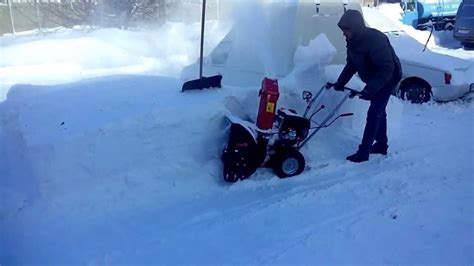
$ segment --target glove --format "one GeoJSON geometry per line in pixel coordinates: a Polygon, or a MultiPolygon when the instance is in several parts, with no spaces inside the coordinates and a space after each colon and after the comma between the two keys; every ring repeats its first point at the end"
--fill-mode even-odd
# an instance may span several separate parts
{"type": "Polygon", "coordinates": [[[359,95],[359,93],[355,91],[351,91],[349,95],[349,99],[350,97],[351,99],[358,95],[359,95]]]}
{"type": "Polygon", "coordinates": [[[371,96],[370,95],[365,88],[361,91],[360,91],[359,95],[359,99],[370,101],[371,100],[371,96]]]}
{"type": "Polygon", "coordinates": [[[333,83],[327,82],[325,86],[326,89],[329,89],[333,87],[335,85],[333,83]]]}
{"type": "Polygon", "coordinates": [[[339,91],[344,91],[344,87],[341,83],[337,82],[334,84],[334,90],[339,91]]]}
{"type": "Polygon", "coordinates": [[[335,87],[333,88],[337,91],[342,91],[344,90],[344,86],[341,86],[341,84],[337,82],[335,83],[333,83],[327,82],[325,87],[327,88],[325,89],[329,89],[333,87],[335,87]]]}

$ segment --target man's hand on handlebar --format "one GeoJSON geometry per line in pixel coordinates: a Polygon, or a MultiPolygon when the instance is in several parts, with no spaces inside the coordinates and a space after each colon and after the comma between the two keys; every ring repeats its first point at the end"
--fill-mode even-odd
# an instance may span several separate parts
{"type": "Polygon", "coordinates": [[[329,83],[329,81],[326,85],[326,88],[329,89],[332,87],[335,89],[333,90],[340,91],[344,91],[344,86],[342,85],[338,82],[334,83],[329,83]]]}
{"type": "Polygon", "coordinates": [[[342,91],[347,90],[351,93],[349,93],[349,98],[354,98],[355,96],[359,96],[359,99],[370,101],[371,99],[370,95],[369,95],[365,89],[361,91],[360,92],[343,86],[339,83],[338,82],[334,83],[327,82],[329,83],[326,84],[326,88],[329,89],[333,87],[335,91],[342,91]]]}
{"type": "Polygon", "coordinates": [[[365,89],[363,89],[359,94],[359,99],[370,101],[371,100],[371,96],[369,95],[365,89]]]}
{"type": "Polygon", "coordinates": [[[355,91],[351,91],[349,95],[349,99],[350,97],[351,99],[358,95],[359,95],[359,93],[355,91]]]}
{"type": "Polygon", "coordinates": [[[344,91],[344,86],[338,82],[337,81],[334,85],[334,90],[339,91],[344,91]]]}

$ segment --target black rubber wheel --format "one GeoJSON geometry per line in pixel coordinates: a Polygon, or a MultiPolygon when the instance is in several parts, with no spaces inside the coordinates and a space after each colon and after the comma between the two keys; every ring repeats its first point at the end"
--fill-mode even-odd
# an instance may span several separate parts
{"type": "Polygon", "coordinates": [[[445,31],[453,31],[454,29],[454,25],[451,23],[447,23],[444,28],[445,31]]]}
{"type": "Polygon", "coordinates": [[[285,178],[294,176],[298,175],[303,172],[305,165],[305,160],[303,155],[299,151],[289,149],[291,150],[285,150],[277,152],[274,156],[272,162],[272,167],[275,174],[280,178],[285,178]]]}
{"type": "Polygon", "coordinates": [[[471,43],[463,42],[462,45],[464,49],[465,50],[474,50],[474,43],[471,43]]]}
{"type": "Polygon", "coordinates": [[[427,87],[427,86],[420,83],[412,83],[401,85],[399,92],[399,96],[402,100],[406,100],[412,102],[410,103],[415,103],[419,104],[430,101],[431,97],[431,88],[427,87]]]}

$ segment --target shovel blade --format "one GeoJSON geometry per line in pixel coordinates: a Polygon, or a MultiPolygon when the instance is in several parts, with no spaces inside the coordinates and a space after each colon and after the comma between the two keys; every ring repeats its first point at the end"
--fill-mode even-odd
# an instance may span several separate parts
{"type": "Polygon", "coordinates": [[[198,79],[185,82],[182,87],[182,92],[192,90],[199,90],[211,88],[221,88],[222,75],[214,75],[216,76],[204,77],[198,79]]]}

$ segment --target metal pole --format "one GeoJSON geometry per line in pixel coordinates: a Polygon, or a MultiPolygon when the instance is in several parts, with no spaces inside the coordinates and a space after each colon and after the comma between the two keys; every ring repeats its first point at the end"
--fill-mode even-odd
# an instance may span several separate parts
{"type": "Polygon", "coordinates": [[[205,20],[206,1],[207,0],[203,0],[202,7],[202,12],[201,29],[201,33],[200,52],[200,69],[199,76],[200,80],[202,78],[203,58],[203,54],[204,38],[205,20]]]}
{"type": "Polygon", "coordinates": [[[12,29],[12,33],[15,34],[14,20],[13,16],[12,9],[11,5],[10,0],[7,0],[7,4],[9,8],[10,17],[11,21],[12,29]]]}
{"type": "Polygon", "coordinates": [[[104,27],[104,13],[105,7],[105,3],[104,1],[106,0],[101,0],[100,3],[101,7],[100,5],[100,27],[104,27]]]}
{"type": "Polygon", "coordinates": [[[38,29],[41,33],[41,23],[40,10],[38,0],[35,0],[34,4],[35,4],[36,13],[38,22],[38,29]]]}
{"type": "Polygon", "coordinates": [[[220,3],[219,2],[221,1],[217,0],[217,20],[219,23],[220,19],[220,3]]]}

